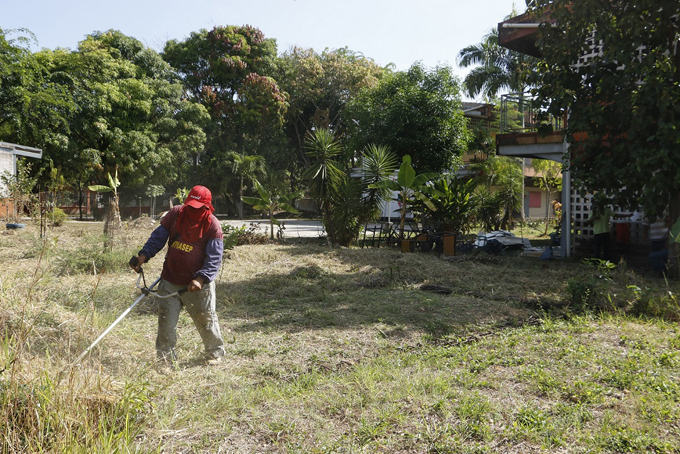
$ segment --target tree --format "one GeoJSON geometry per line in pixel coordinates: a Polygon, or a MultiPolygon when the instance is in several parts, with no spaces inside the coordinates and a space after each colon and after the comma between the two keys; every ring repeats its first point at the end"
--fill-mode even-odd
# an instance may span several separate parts
{"type": "MultiPolygon", "coordinates": [[[[641,206],[647,216],[654,218],[668,208],[672,225],[680,217],[680,161],[677,157],[680,140],[680,54],[678,50],[680,3],[660,0],[643,0],[634,2],[585,0],[574,2],[563,0],[534,0],[528,5],[537,17],[548,8],[556,27],[541,26],[538,43],[544,59],[532,80],[539,105],[547,114],[561,115],[568,110],[569,118],[565,133],[570,149],[568,166],[577,185],[592,193],[596,191],[606,194],[609,202],[631,209],[641,206]]],[[[678,243],[671,255],[677,273],[678,243]]]]}
{"type": "Polygon", "coordinates": [[[359,176],[357,176],[356,169],[347,169],[336,190],[332,195],[329,222],[334,233],[334,241],[343,246],[348,246],[357,239],[363,227],[369,222],[373,222],[379,218],[381,205],[390,194],[389,189],[379,185],[384,181],[389,180],[395,172],[397,160],[395,155],[386,146],[370,144],[359,154],[359,176]]]}
{"type": "Polygon", "coordinates": [[[347,123],[351,125],[349,145],[350,149],[358,150],[370,143],[379,143],[390,147],[398,157],[411,156],[414,168],[419,172],[443,172],[451,169],[459,162],[459,158],[466,149],[469,137],[465,119],[462,113],[458,81],[446,65],[429,70],[417,62],[407,71],[387,76],[374,88],[364,90],[351,102],[346,111],[347,123]]]}
{"type": "Polygon", "coordinates": [[[380,216],[382,203],[390,197],[391,193],[389,189],[385,187],[376,187],[375,185],[383,181],[391,178],[397,168],[398,161],[395,155],[388,146],[381,145],[369,144],[363,151],[361,155],[360,164],[362,179],[362,183],[364,187],[364,196],[368,209],[364,222],[377,220],[380,216]]]}
{"type": "MultiPolygon", "coordinates": [[[[52,72],[49,64],[38,55],[31,53],[29,47],[34,38],[28,30],[0,30],[0,136],[3,140],[35,146],[43,149],[44,158],[33,167],[33,175],[54,164],[50,159],[53,149],[60,149],[70,133],[67,118],[75,109],[75,104],[69,91],[59,83],[61,76],[52,72]]],[[[49,181],[49,169],[44,174],[43,184],[49,181]]]]}
{"type": "Polygon", "coordinates": [[[394,173],[396,159],[394,155],[387,147],[371,145],[362,150],[358,158],[360,165],[358,176],[350,167],[353,161],[344,159],[342,145],[329,130],[321,129],[309,133],[306,146],[312,162],[304,173],[311,195],[321,204],[322,220],[330,242],[346,247],[356,240],[364,223],[377,219],[380,205],[388,193],[385,186],[379,186],[394,173]]]}
{"type": "MultiPolygon", "coordinates": [[[[514,226],[513,213],[517,212],[523,215],[524,189],[524,166],[523,159],[504,156],[499,156],[494,153],[488,156],[486,160],[474,163],[471,167],[478,174],[475,178],[479,186],[484,186],[485,190],[476,192],[483,195],[476,198],[484,201],[485,207],[485,217],[490,218],[489,214],[493,211],[493,206],[498,205],[502,206],[503,216],[496,228],[510,229],[514,226]]],[[[487,222],[486,227],[493,223],[487,222]]]]}
{"type": "Polygon", "coordinates": [[[234,152],[244,156],[265,155],[273,150],[281,150],[284,139],[282,127],[287,105],[287,96],[279,88],[272,76],[275,67],[276,45],[274,40],[266,38],[260,30],[249,26],[219,26],[209,30],[194,32],[184,41],[171,40],[165,44],[163,56],[177,71],[184,84],[188,97],[204,106],[210,114],[211,121],[207,129],[208,138],[204,152],[196,157],[193,175],[199,175],[218,194],[228,194],[229,190],[224,186],[223,163],[228,160],[227,153],[234,152]]]}
{"type": "Polygon", "coordinates": [[[342,115],[348,102],[356,96],[362,89],[374,87],[386,71],[369,58],[346,48],[331,50],[326,49],[320,54],[311,49],[296,48],[284,53],[278,61],[276,78],[280,86],[289,96],[289,106],[286,114],[285,125],[286,134],[290,142],[297,151],[299,161],[305,166],[309,163],[305,150],[305,138],[308,132],[315,128],[330,129],[339,137],[343,136],[346,125],[342,115]]]}
{"type": "Polygon", "coordinates": [[[304,171],[304,176],[308,184],[311,195],[320,204],[323,221],[328,236],[332,239],[335,235],[330,222],[332,199],[334,194],[340,187],[341,183],[346,176],[341,164],[337,162],[342,150],[341,144],[329,129],[319,129],[309,133],[306,142],[307,153],[311,161],[310,166],[304,171]]]}
{"type": "Polygon", "coordinates": [[[16,137],[20,128],[21,114],[24,110],[24,94],[29,83],[27,79],[31,77],[31,73],[26,70],[26,62],[32,57],[28,48],[28,38],[20,37],[19,43],[7,36],[13,31],[0,29],[0,135],[7,138],[16,137]]]}
{"type": "Polygon", "coordinates": [[[236,177],[235,179],[238,183],[238,189],[236,195],[237,204],[240,218],[244,217],[243,208],[243,192],[245,188],[244,184],[245,180],[249,180],[255,182],[258,175],[262,176],[266,174],[266,167],[264,157],[258,155],[250,156],[246,156],[233,152],[227,152],[225,164],[230,168],[232,174],[236,177]]]}
{"type": "Polygon", "coordinates": [[[7,221],[19,222],[24,211],[24,207],[28,206],[29,210],[32,210],[31,195],[37,183],[36,178],[30,175],[31,163],[27,162],[23,159],[20,159],[17,164],[17,173],[14,175],[7,171],[0,173],[0,188],[5,190],[0,192],[0,197],[12,199],[12,210],[8,206],[7,221]]]}
{"type": "Polygon", "coordinates": [[[165,193],[165,187],[158,185],[150,185],[146,188],[145,195],[151,199],[150,213],[149,214],[151,218],[155,218],[156,210],[156,198],[160,196],[165,193]]]}
{"type": "Polygon", "coordinates": [[[65,130],[45,147],[41,171],[44,179],[49,177],[48,166],[57,167],[82,196],[82,190],[91,180],[105,178],[106,174],[119,170],[121,174],[121,187],[142,189],[151,184],[165,185],[182,175],[192,157],[203,145],[206,138],[201,126],[209,119],[203,107],[182,99],[182,85],[175,79],[170,67],[156,52],[146,47],[140,42],[117,31],[111,30],[86,37],[75,52],[43,50],[35,55],[46,69],[51,80],[69,94],[75,107],[65,114],[65,130]]]}
{"type": "Polygon", "coordinates": [[[497,230],[501,228],[502,217],[501,216],[505,204],[500,193],[493,193],[485,186],[481,185],[476,187],[473,193],[473,197],[475,209],[475,213],[477,220],[482,226],[484,231],[488,232],[497,230]]]}

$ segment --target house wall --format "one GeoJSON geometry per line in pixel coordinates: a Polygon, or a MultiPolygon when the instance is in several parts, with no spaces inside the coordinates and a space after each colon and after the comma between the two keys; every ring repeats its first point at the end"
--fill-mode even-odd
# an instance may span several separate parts
{"type": "MultiPolygon", "coordinates": [[[[0,151],[0,176],[6,172],[13,176],[15,171],[14,166],[14,156],[10,153],[0,151]]],[[[7,189],[3,182],[0,179],[0,197],[7,197],[6,189],[7,189]]]]}
{"type": "Polygon", "coordinates": [[[546,218],[547,216],[554,217],[552,202],[554,200],[560,200],[560,193],[556,191],[551,191],[549,195],[545,190],[533,187],[526,188],[525,197],[526,202],[525,207],[525,215],[528,217],[533,219],[546,218]]]}
{"type": "MultiPolygon", "coordinates": [[[[9,196],[6,185],[0,179],[0,216],[7,218],[8,214],[11,210],[12,204],[11,199],[8,198],[9,196]]],[[[0,176],[6,172],[13,176],[15,171],[14,166],[14,156],[10,153],[0,151],[0,176]]]]}

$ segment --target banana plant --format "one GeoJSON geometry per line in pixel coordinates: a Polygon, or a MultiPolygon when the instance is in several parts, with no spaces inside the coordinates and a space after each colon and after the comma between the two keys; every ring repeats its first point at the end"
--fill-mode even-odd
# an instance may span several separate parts
{"type": "Polygon", "coordinates": [[[117,198],[117,189],[120,185],[120,181],[118,180],[117,173],[117,169],[112,177],[109,171],[107,174],[109,185],[108,186],[104,185],[92,185],[88,186],[89,190],[91,191],[103,193],[109,192],[113,192],[115,198],[117,198]]]}
{"type": "Polygon", "coordinates": [[[109,185],[92,185],[88,186],[89,190],[100,193],[107,193],[112,191],[113,195],[109,201],[105,217],[104,228],[104,233],[109,239],[107,246],[112,247],[112,240],[114,236],[114,231],[121,227],[121,221],[118,200],[118,194],[117,190],[120,185],[120,181],[118,179],[116,170],[113,176],[108,171],[107,174],[109,185]]]}
{"type": "Polygon", "coordinates": [[[438,174],[430,173],[416,174],[415,170],[412,165],[410,155],[405,155],[402,159],[402,163],[398,172],[396,181],[389,179],[385,180],[369,185],[369,188],[386,188],[398,192],[398,196],[397,201],[401,204],[400,217],[400,238],[404,238],[404,227],[406,214],[408,211],[408,205],[413,198],[417,198],[431,210],[436,212],[436,208],[425,194],[435,192],[427,186],[427,182],[435,178],[438,174]]]}
{"type": "Polygon", "coordinates": [[[268,212],[270,223],[270,238],[274,240],[274,226],[279,224],[278,220],[274,218],[274,213],[284,210],[296,214],[300,212],[291,205],[295,199],[301,197],[301,192],[294,192],[284,195],[275,190],[269,190],[262,185],[259,181],[255,180],[253,182],[259,197],[242,197],[242,202],[252,205],[255,210],[268,212]]]}

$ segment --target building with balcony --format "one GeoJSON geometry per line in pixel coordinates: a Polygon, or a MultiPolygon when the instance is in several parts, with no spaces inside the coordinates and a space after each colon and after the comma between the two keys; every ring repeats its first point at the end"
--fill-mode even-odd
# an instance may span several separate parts
{"type": "MultiPolygon", "coordinates": [[[[569,143],[565,139],[564,129],[567,119],[566,113],[560,118],[549,118],[550,124],[539,124],[537,112],[533,111],[530,94],[505,94],[501,100],[501,131],[496,137],[497,154],[528,159],[547,159],[564,164],[570,155],[569,143]],[[519,113],[520,122],[511,122],[507,120],[512,112],[519,113]],[[540,132],[551,129],[550,133],[540,132]]],[[[572,179],[569,171],[564,171],[562,177],[562,198],[563,220],[561,240],[562,256],[569,256],[580,250],[586,250],[593,236],[592,227],[586,223],[591,207],[592,194],[581,195],[581,189],[572,187],[572,179]]],[[[499,43],[502,47],[539,58],[543,57],[537,43],[538,29],[543,24],[554,27],[556,22],[548,16],[537,18],[530,13],[525,13],[498,24],[499,36],[499,43]]],[[[630,242],[635,246],[643,243],[643,230],[642,219],[627,223],[630,230],[630,242]]],[[[594,41],[590,45],[592,54],[584,55],[574,62],[574,66],[588,65],[591,57],[601,51],[594,41]]],[[[613,207],[615,211],[624,212],[617,207],[613,207]]]]}

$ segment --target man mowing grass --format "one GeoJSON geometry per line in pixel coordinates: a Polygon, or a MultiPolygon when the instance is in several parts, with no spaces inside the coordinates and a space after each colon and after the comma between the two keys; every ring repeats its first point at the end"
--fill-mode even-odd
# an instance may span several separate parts
{"type": "Polygon", "coordinates": [[[182,306],[184,306],[191,317],[203,341],[207,364],[212,365],[218,364],[224,355],[223,342],[215,309],[216,299],[214,281],[221,266],[223,251],[223,238],[221,226],[214,214],[211,192],[203,186],[195,186],[190,192],[183,205],[172,208],[163,218],[159,227],[154,230],[137,257],[130,261],[130,266],[139,272],[141,265],[153,257],[168,244],[168,249],[163,266],[158,295],[169,295],[185,287],[189,292],[164,299],[158,299],[158,332],[156,340],[157,357],[164,362],[172,362],[176,361],[175,346],[177,341],[176,328],[182,306]]]}

